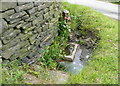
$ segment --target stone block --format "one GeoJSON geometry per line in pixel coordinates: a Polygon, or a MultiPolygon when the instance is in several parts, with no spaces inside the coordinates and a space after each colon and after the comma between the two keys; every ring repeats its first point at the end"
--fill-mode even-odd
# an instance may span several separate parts
{"type": "Polygon", "coordinates": [[[6,22],[2,19],[0,19],[0,37],[4,31],[5,32],[8,28],[8,26],[6,22]]]}
{"type": "Polygon", "coordinates": [[[23,60],[23,58],[27,57],[29,53],[30,52],[26,52],[26,53],[21,54],[19,58],[21,60],[23,60]]]}
{"type": "Polygon", "coordinates": [[[22,26],[22,28],[27,30],[31,28],[32,28],[32,23],[30,22],[28,23],[26,23],[26,24],[22,26]]]}
{"type": "Polygon", "coordinates": [[[21,55],[24,53],[28,52],[28,51],[27,47],[25,47],[21,49],[16,52],[15,53],[20,56],[21,55]]]}
{"type": "Polygon", "coordinates": [[[13,14],[14,13],[15,13],[14,9],[10,10],[9,10],[2,13],[2,18],[4,18],[8,17],[8,16],[13,14]]]}
{"type": "Polygon", "coordinates": [[[25,46],[30,45],[29,41],[28,40],[24,40],[19,43],[20,47],[20,48],[24,48],[25,46]]]}
{"type": "Polygon", "coordinates": [[[8,30],[8,26],[7,22],[3,19],[0,19],[0,34],[5,31],[8,30]]]}
{"type": "Polygon", "coordinates": [[[36,12],[30,15],[31,16],[35,16],[36,18],[42,15],[43,15],[43,11],[38,12],[40,11],[36,11],[36,12]]]}
{"type": "Polygon", "coordinates": [[[51,43],[53,39],[54,38],[51,38],[49,39],[41,45],[45,46],[49,46],[51,43]]]}
{"type": "Polygon", "coordinates": [[[35,1],[34,4],[34,6],[38,6],[43,4],[43,2],[37,1],[35,1]]]}
{"type": "Polygon", "coordinates": [[[3,37],[1,37],[2,40],[4,44],[6,44],[10,41],[15,37],[16,37],[16,34],[17,36],[20,32],[20,30],[12,30],[14,31],[8,34],[3,37]]]}
{"type": "Polygon", "coordinates": [[[28,28],[24,31],[30,32],[28,31],[32,31],[33,33],[32,29],[33,31],[36,26],[32,26],[28,28]]]}
{"type": "Polygon", "coordinates": [[[32,52],[34,53],[31,53],[28,55],[30,59],[34,59],[38,58],[38,54],[40,53],[42,49],[37,47],[35,49],[30,52],[34,51],[32,52]]]}
{"type": "Polygon", "coordinates": [[[22,10],[27,10],[33,7],[33,3],[30,3],[22,5],[16,7],[15,10],[17,12],[24,11],[22,10]]]}
{"type": "Polygon", "coordinates": [[[17,37],[12,40],[10,40],[10,41],[8,44],[4,45],[3,44],[2,50],[4,51],[11,47],[15,46],[16,44],[20,42],[20,39],[17,37]]]}
{"type": "Polygon", "coordinates": [[[34,20],[33,21],[33,26],[37,24],[43,20],[43,16],[42,15],[40,16],[34,20]]]}
{"type": "Polygon", "coordinates": [[[37,34],[33,35],[33,36],[29,38],[30,43],[33,44],[36,40],[36,38],[38,34],[37,34]]]}
{"type": "Polygon", "coordinates": [[[34,49],[32,49],[34,50],[30,52],[33,52],[28,55],[30,59],[31,58],[36,57],[34,56],[38,53],[36,51],[38,50],[34,49]]]}
{"type": "Polygon", "coordinates": [[[1,11],[4,11],[9,9],[14,8],[17,6],[17,2],[14,2],[17,0],[12,0],[11,2],[8,0],[8,2],[6,1],[7,2],[2,2],[2,8],[0,8],[1,11]],[[13,2],[12,3],[12,1],[13,1],[13,2]]]}
{"type": "Polygon", "coordinates": [[[47,31],[45,30],[49,29],[49,24],[44,24],[46,25],[42,25],[42,32],[47,31]]]}
{"type": "Polygon", "coordinates": [[[50,10],[50,16],[51,16],[56,13],[55,12],[54,10],[50,10]]]}
{"type": "Polygon", "coordinates": [[[37,18],[34,16],[30,16],[30,18],[24,20],[27,22],[30,22],[34,20],[35,19],[37,18]]]}
{"type": "Polygon", "coordinates": [[[44,13],[47,13],[49,10],[49,8],[45,8],[44,11],[44,13]]]}
{"type": "Polygon", "coordinates": [[[17,22],[9,25],[9,28],[13,28],[22,23],[24,23],[23,19],[22,21],[17,22]]]}
{"type": "Polygon", "coordinates": [[[23,5],[29,3],[30,3],[30,2],[23,0],[17,0],[18,5],[23,5]]]}
{"type": "Polygon", "coordinates": [[[40,43],[41,38],[39,36],[38,40],[33,44],[39,48],[41,48],[40,44],[41,42],[40,43]]]}
{"type": "Polygon", "coordinates": [[[42,27],[37,27],[35,30],[40,34],[42,31],[42,27]]]}
{"type": "Polygon", "coordinates": [[[43,11],[39,11],[41,12],[37,12],[36,15],[38,17],[42,15],[43,15],[43,11]]]}
{"type": "Polygon", "coordinates": [[[17,18],[17,19],[10,21],[10,24],[16,23],[20,21],[21,19],[22,18],[17,18]]]}
{"type": "Polygon", "coordinates": [[[51,3],[50,2],[46,2],[45,5],[45,7],[50,7],[51,3]]]}
{"type": "Polygon", "coordinates": [[[29,18],[29,15],[25,15],[21,17],[21,19],[25,20],[29,18]]]}
{"type": "Polygon", "coordinates": [[[22,62],[28,64],[29,64],[31,60],[28,58],[26,57],[22,59],[22,62]]]}
{"type": "Polygon", "coordinates": [[[41,42],[40,46],[44,46],[46,43],[47,42],[52,38],[52,35],[51,34],[49,35],[44,36],[44,37],[41,41],[41,42]]]}
{"type": "Polygon", "coordinates": [[[44,3],[43,5],[39,5],[38,7],[38,11],[42,10],[47,7],[45,5],[44,3]]]}
{"type": "Polygon", "coordinates": [[[11,41],[8,39],[1,39],[3,43],[4,44],[6,44],[11,41]]]}
{"type": "Polygon", "coordinates": [[[28,47],[28,51],[31,51],[34,47],[36,45],[33,44],[28,47]]]}
{"type": "Polygon", "coordinates": [[[47,19],[45,20],[49,19],[49,14],[50,16],[49,12],[48,12],[44,14],[44,19],[47,19]]]}
{"type": "Polygon", "coordinates": [[[30,15],[34,13],[38,10],[38,7],[35,7],[29,10],[26,11],[30,14],[28,15],[30,15]]]}
{"type": "Polygon", "coordinates": [[[42,22],[45,20],[41,21],[35,25],[37,26],[35,27],[43,27],[41,26],[45,23],[42,22]]]}
{"type": "Polygon", "coordinates": [[[25,11],[21,11],[23,12],[16,13],[6,18],[5,18],[8,22],[14,19],[19,18],[27,14],[25,11]]]}
{"type": "Polygon", "coordinates": [[[16,50],[20,49],[20,45],[18,43],[17,45],[10,48],[5,51],[2,52],[2,56],[5,60],[6,59],[10,58],[11,54],[12,56],[13,54],[16,50]]]}
{"type": "Polygon", "coordinates": [[[39,41],[43,42],[43,41],[46,37],[46,35],[47,37],[46,32],[41,32],[41,40],[39,41]]]}
{"type": "Polygon", "coordinates": [[[14,60],[19,57],[25,53],[29,52],[28,51],[26,47],[24,48],[23,48],[19,50],[15,51],[14,55],[9,58],[10,60],[14,60]]]}
{"type": "Polygon", "coordinates": [[[10,28],[10,29],[6,31],[3,33],[2,32],[2,37],[4,37],[11,33],[12,31],[13,33],[13,28],[10,28]]]}
{"type": "Polygon", "coordinates": [[[33,35],[32,32],[30,32],[26,34],[20,34],[19,38],[20,38],[21,41],[26,40],[32,36],[33,35]]]}
{"type": "Polygon", "coordinates": [[[26,25],[27,23],[28,25],[28,22],[24,22],[19,24],[15,27],[19,29],[20,28],[26,25]]]}

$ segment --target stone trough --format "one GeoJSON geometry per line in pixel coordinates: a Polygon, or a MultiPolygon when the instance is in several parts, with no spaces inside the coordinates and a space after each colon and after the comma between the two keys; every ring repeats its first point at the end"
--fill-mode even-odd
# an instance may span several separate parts
{"type": "Polygon", "coordinates": [[[86,63],[92,52],[91,53],[91,48],[90,50],[85,48],[85,47],[79,45],[79,44],[72,42],[74,43],[69,43],[67,47],[66,47],[64,52],[68,55],[65,55],[63,59],[64,60],[62,60],[58,62],[60,66],[60,68],[62,68],[66,71],[70,73],[77,74],[79,74],[86,63]]]}
{"type": "Polygon", "coordinates": [[[70,51],[70,55],[67,55],[63,58],[68,61],[73,61],[78,47],[79,45],[75,43],[69,43],[70,47],[69,48],[71,47],[72,49],[68,51],[70,51]]]}

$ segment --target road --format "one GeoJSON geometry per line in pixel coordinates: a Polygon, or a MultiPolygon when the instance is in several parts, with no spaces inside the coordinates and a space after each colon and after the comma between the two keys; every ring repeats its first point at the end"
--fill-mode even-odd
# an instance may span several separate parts
{"type": "Polygon", "coordinates": [[[109,17],[117,20],[120,20],[120,17],[119,19],[118,14],[120,15],[120,11],[119,13],[118,9],[120,6],[120,5],[113,4],[108,2],[99,1],[95,0],[65,0],[68,2],[74,4],[82,5],[90,7],[96,10],[109,17]],[[119,6],[119,7],[118,8],[118,6],[119,6]]]}

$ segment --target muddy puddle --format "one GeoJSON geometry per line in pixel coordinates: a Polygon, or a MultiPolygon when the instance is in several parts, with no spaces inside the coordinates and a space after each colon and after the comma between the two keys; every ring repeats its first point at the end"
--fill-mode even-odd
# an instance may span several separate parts
{"type": "MultiPolygon", "coordinates": [[[[59,65],[64,68],[65,71],[71,73],[75,74],[79,74],[85,65],[86,65],[89,58],[92,54],[93,49],[92,51],[92,49],[87,49],[83,46],[79,47],[81,46],[79,45],[75,54],[73,61],[67,61],[61,60],[63,61],[59,62],[59,65]]],[[[68,54],[68,51],[67,52],[68,54]]]]}

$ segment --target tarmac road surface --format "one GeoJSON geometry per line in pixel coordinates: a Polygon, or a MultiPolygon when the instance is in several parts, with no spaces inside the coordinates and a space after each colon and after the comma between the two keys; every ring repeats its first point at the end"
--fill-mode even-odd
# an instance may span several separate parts
{"type": "Polygon", "coordinates": [[[118,7],[120,10],[120,5],[113,4],[108,2],[99,1],[95,0],[65,0],[68,2],[74,4],[82,5],[90,7],[96,10],[109,17],[117,20],[120,20],[120,18],[117,16],[120,15],[120,11],[118,11],[118,7]]]}

